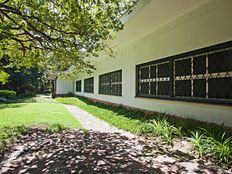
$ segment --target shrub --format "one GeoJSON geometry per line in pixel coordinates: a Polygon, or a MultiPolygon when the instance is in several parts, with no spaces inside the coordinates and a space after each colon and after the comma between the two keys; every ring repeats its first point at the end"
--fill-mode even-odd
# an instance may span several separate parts
{"type": "Polygon", "coordinates": [[[30,91],[27,91],[19,95],[17,95],[17,98],[31,98],[36,96],[36,94],[35,93],[30,91]]]}
{"type": "Polygon", "coordinates": [[[2,98],[11,99],[16,97],[16,92],[11,90],[0,90],[0,98],[2,98]]]}

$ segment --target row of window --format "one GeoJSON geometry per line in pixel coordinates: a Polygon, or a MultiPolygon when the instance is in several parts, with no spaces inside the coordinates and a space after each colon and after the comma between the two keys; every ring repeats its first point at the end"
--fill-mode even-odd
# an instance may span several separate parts
{"type": "MultiPolygon", "coordinates": [[[[120,71],[116,71],[105,74],[99,76],[99,94],[117,95],[120,96],[122,95],[122,70],[118,70],[120,71]]],[[[85,79],[84,80],[84,92],[87,93],[94,93],[94,77],[89,78],[85,79]]],[[[76,92],[80,92],[82,91],[81,86],[81,80],[77,81],[76,82],[76,92]]]]}
{"type": "Polygon", "coordinates": [[[145,64],[137,65],[136,69],[137,75],[137,96],[145,97],[160,98],[187,100],[201,101],[221,103],[232,103],[232,46],[231,42],[214,46],[179,55],[159,60],[146,63],[145,64]]]}
{"type": "MultiPolygon", "coordinates": [[[[141,64],[136,66],[136,96],[152,98],[161,98],[183,100],[187,100],[205,102],[209,102],[231,104],[232,102],[232,42],[226,43],[206,48],[175,56],[141,64]]],[[[104,74],[99,76],[99,94],[117,95],[122,96],[122,70],[120,70],[104,74]]],[[[94,78],[92,77],[84,80],[84,92],[90,93],[94,93],[94,78]]],[[[81,81],[76,81],[76,91],[81,92],[81,81]]]]}

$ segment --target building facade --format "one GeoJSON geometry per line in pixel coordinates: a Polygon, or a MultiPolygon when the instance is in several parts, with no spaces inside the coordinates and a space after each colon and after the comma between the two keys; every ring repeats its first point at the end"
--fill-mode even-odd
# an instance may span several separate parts
{"type": "Polygon", "coordinates": [[[56,94],[64,94],[68,92],[73,92],[77,95],[108,102],[146,110],[170,114],[183,117],[190,117],[199,120],[217,123],[232,127],[232,36],[232,0],[197,0],[193,1],[175,0],[170,2],[159,0],[140,0],[133,13],[123,18],[125,25],[125,29],[118,33],[117,39],[111,44],[116,44],[115,51],[115,58],[110,57],[102,53],[97,60],[93,60],[96,69],[92,75],[81,74],[74,80],[63,80],[58,78],[56,84],[56,94]]]}

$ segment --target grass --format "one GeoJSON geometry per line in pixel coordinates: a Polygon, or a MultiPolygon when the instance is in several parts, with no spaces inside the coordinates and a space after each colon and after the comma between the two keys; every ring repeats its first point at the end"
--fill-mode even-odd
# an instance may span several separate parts
{"type": "Polygon", "coordinates": [[[33,98],[19,99],[11,101],[7,104],[0,104],[0,149],[4,147],[10,140],[25,132],[26,132],[27,128],[32,126],[41,127],[47,127],[47,131],[52,132],[56,132],[61,130],[65,128],[82,128],[78,120],[76,120],[70,112],[64,108],[64,106],[54,100],[42,95],[40,95],[33,98]]]}
{"type": "Polygon", "coordinates": [[[159,136],[163,138],[168,144],[172,144],[172,140],[175,138],[179,138],[188,140],[193,146],[198,153],[200,157],[206,157],[225,166],[229,166],[232,159],[232,150],[231,131],[225,129],[223,125],[219,126],[212,124],[204,123],[187,118],[180,120],[174,117],[160,113],[154,114],[149,116],[139,111],[129,110],[120,106],[114,107],[99,103],[94,103],[85,98],[81,97],[69,97],[67,98],[56,98],[56,101],[60,102],[64,104],[69,104],[77,106],[84,110],[105,121],[112,125],[124,130],[131,132],[135,134],[146,136],[159,136]]]}
{"type": "Polygon", "coordinates": [[[63,125],[71,128],[80,127],[80,125],[78,121],[65,109],[63,105],[59,104],[51,103],[50,104],[46,103],[17,103],[15,104],[8,104],[0,105],[0,128],[3,127],[13,127],[23,125],[27,126],[40,125],[62,124],[63,125]]]}

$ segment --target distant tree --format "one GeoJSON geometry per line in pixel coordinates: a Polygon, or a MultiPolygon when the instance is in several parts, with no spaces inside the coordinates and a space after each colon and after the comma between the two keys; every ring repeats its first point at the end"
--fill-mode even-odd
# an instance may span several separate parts
{"type": "MultiPolygon", "coordinates": [[[[47,91],[50,86],[50,84],[46,77],[46,72],[44,69],[36,67],[28,69],[28,68],[23,67],[19,68],[13,67],[7,67],[9,68],[4,68],[4,72],[8,74],[9,74],[8,81],[8,82],[4,84],[0,84],[0,89],[4,89],[13,90],[17,92],[17,94],[40,93],[38,92],[47,92],[47,91]]],[[[1,59],[1,62],[4,67],[6,67],[5,65],[9,64],[9,61],[7,56],[5,56],[5,57],[1,59]]]]}
{"type": "MultiPolygon", "coordinates": [[[[89,72],[94,68],[90,61],[85,57],[92,56],[97,56],[98,52],[104,50],[112,54],[111,46],[107,44],[107,40],[112,39],[116,32],[123,29],[123,25],[120,20],[122,15],[131,11],[132,7],[135,2],[132,0],[71,0],[0,0],[0,58],[7,54],[10,57],[8,66],[22,67],[21,66],[30,68],[36,66],[45,67],[49,69],[55,69],[64,70],[73,64],[75,71],[88,71],[89,72]]],[[[4,68],[0,66],[0,81],[6,81],[7,75],[2,69],[4,68]]]]}

